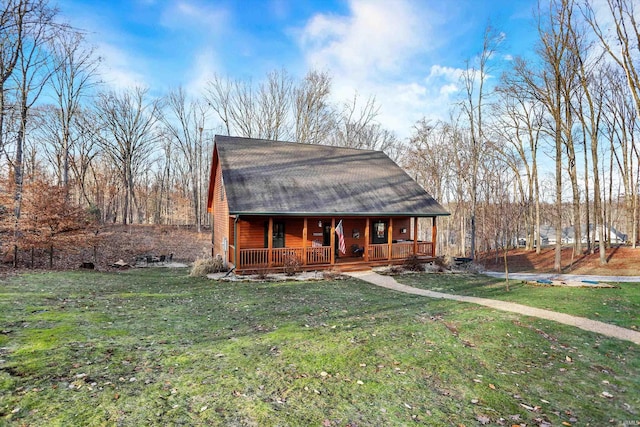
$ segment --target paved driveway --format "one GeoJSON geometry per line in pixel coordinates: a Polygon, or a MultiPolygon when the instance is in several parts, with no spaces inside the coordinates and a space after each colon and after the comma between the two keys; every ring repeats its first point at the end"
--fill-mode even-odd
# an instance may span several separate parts
{"type": "MultiPolygon", "coordinates": [[[[550,280],[573,281],[592,281],[612,283],[619,282],[627,282],[640,283],[640,276],[607,276],[585,275],[562,274],[546,273],[509,273],[509,279],[533,281],[534,280],[550,280]]],[[[505,273],[497,272],[483,272],[482,274],[492,277],[505,279],[505,273]]]]}

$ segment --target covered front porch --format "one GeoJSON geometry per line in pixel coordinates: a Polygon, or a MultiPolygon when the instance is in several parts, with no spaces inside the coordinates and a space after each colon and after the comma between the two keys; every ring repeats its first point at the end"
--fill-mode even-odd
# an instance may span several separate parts
{"type": "Polygon", "coordinates": [[[401,263],[408,258],[414,256],[427,260],[435,257],[436,225],[436,216],[431,216],[430,230],[419,230],[420,225],[417,217],[359,217],[355,216],[333,217],[304,217],[288,216],[284,217],[246,216],[235,215],[229,218],[229,240],[227,261],[235,267],[237,272],[256,271],[279,271],[291,266],[302,270],[335,268],[344,269],[357,269],[371,266],[401,263]],[[340,234],[344,243],[340,244],[340,234]],[[418,239],[423,234],[426,238],[418,239]],[[336,234],[336,226],[340,232],[336,234]]]}

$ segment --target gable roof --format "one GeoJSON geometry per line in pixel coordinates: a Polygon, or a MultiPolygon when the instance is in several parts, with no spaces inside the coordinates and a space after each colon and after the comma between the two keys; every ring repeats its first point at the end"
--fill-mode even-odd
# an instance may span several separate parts
{"type": "MultiPolygon", "coordinates": [[[[440,216],[450,214],[383,152],[337,147],[215,135],[214,162],[220,162],[224,187],[230,214],[279,215],[382,215],[440,216]]],[[[210,185],[213,183],[214,168],[210,185]]]]}

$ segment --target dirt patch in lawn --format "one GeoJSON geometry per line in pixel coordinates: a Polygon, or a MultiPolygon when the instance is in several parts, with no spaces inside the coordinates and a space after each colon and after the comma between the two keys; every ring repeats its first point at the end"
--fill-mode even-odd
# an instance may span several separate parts
{"type": "MultiPolygon", "coordinates": [[[[636,249],[630,247],[622,246],[607,249],[606,253],[607,265],[601,265],[599,253],[589,254],[591,253],[574,254],[572,248],[563,248],[561,261],[562,273],[589,275],[640,275],[640,248],[636,249]]],[[[510,272],[525,272],[554,273],[555,249],[546,247],[539,255],[535,251],[517,250],[509,250],[507,257],[507,264],[510,272]]],[[[478,261],[486,270],[504,272],[503,252],[499,252],[496,258],[495,251],[478,256],[478,261]]]]}

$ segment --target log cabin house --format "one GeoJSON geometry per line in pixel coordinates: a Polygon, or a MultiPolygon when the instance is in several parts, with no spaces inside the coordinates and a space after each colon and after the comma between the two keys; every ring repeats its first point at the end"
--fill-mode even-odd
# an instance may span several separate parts
{"type": "Polygon", "coordinates": [[[219,255],[239,273],[257,271],[279,271],[292,261],[302,270],[317,270],[329,268],[352,270],[404,262],[409,257],[415,255],[426,260],[436,256],[436,217],[450,214],[384,153],[376,151],[216,135],[214,144],[207,205],[212,217],[212,255],[219,255]],[[418,218],[431,218],[430,241],[418,240],[418,218]]]}

